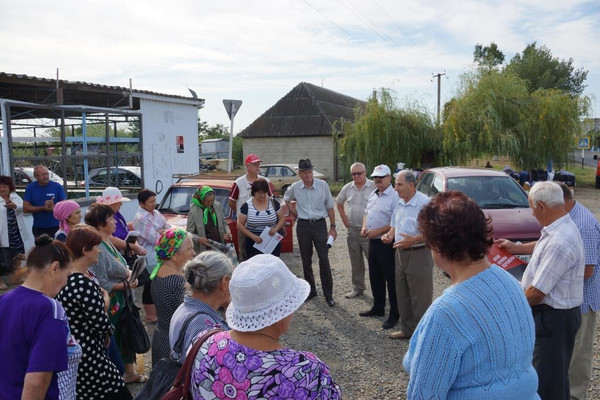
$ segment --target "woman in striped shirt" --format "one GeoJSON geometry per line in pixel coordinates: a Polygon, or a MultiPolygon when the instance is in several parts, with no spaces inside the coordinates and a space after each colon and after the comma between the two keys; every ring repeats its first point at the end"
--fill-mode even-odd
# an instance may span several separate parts
{"type": "MultiPolygon", "coordinates": [[[[285,225],[285,217],[282,209],[277,202],[268,196],[269,192],[269,186],[266,180],[259,178],[252,183],[251,188],[251,198],[241,207],[237,222],[238,229],[247,237],[246,244],[248,258],[262,253],[254,247],[254,244],[262,242],[261,234],[266,227],[270,227],[268,234],[272,236],[285,225]]],[[[281,240],[271,254],[279,257],[281,250],[281,240]]]]}

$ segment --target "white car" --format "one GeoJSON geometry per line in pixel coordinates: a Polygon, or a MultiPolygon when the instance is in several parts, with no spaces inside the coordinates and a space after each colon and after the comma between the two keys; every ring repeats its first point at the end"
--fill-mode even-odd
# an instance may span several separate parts
{"type": "MultiPolygon", "coordinates": [[[[114,186],[119,188],[128,187],[141,187],[141,168],[138,166],[122,166],[118,167],[110,167],[110,181],[107,172],[107,167],[98,168],[91,170],[88,175],[89,186],[100,186],[104,187],[109,186],[114,186]]],[[[81,187],[85,186],[86,182],[85,180],[79,183],[81,187]]]]}
{"type": "MultiPolygon", "coordinates": [[[[15,185],[20,186],[26,185],[37,180],[34,176],[34,167],[14,167],[15,185]]],[[[58,183],[64,186],[64,182],[63,178],[51,171],[49,171],[50,175],[50,180],[58,183]]]]}

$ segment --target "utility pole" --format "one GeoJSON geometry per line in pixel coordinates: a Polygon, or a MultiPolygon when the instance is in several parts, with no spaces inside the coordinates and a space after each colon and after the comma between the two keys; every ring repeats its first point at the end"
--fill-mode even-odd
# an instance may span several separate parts
{"type": "Polygon", "coordinates": [[[433,74],[433,77],[437,77],[437,123],[438,127],[440,126],[440,122],[441,122],[440,118],[441,100],[441,76],[446,75],[445,71],[444,73],[433,74]]]}

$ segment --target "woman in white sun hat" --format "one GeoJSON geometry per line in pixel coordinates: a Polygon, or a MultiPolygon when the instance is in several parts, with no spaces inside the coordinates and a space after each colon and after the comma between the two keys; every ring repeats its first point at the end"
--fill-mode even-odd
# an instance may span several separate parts
{"type": "Polygon", "coordinates": [[[300,398],[341,399],[340,387],[331,378],[328,366],[310,352],[290,349],[280,344],[280,337],[289,330],[294,313],[304,302],[310,291],[309,283],[295,276],[280,259],[274,256],[260,254],[242,263],[234,270],[229,286],[231,302],[226,312],[227,323],[232,330],[217,333],[208,339],[202,346],[195,359],[190,388],[194,399],[239,398],[257,399],[280,398],[300,398]]]}

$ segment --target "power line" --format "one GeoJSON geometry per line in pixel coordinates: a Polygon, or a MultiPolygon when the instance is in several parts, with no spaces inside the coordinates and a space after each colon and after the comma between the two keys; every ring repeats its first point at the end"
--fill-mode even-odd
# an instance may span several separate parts
{"type": "Polygon", "coordinates": [[[420,62],[416,57],[410,56],[408,52],[404,51],[402,47],[391,37],[384,32],[381,31],[373,21],[359,9],[349,0],[341,0],[341,3],[360,20],[361,18],[367,22],[370,26],[369,28],[385,41],[386,41],[396,48],[403,54],[408,57],[413,58],[422,69],[426,69],[431,70],[431,66],[425,65],[420,62]],[[358,15],[347,6],[345,2],[354,8],[360,15],[358,15]]]}
{"type": "Polygon", "coordinates": [[[434,66],[438,63],[418,45],[402,28],[402,27],[397,24],[384,9],[380,6],[376,0],[372,0],[372,1],[380,10],[392,23],[408,40],[412,43],[432,62],[434,66]]]}
{"type": "Polygon", "coordinates": [[[374,49],[370,46],[357,38],[349,32],[335,22],[311,4],[306,0],[301,0],[324,18],[328,20],[328,21],[355,41],[361,45],[365,47],[375,54],[380,58],[387,61],[392,64],[398,68],[408,72],[406,68],[397,64],[393,61],[386,57],[380,54],[374,49]]]}

